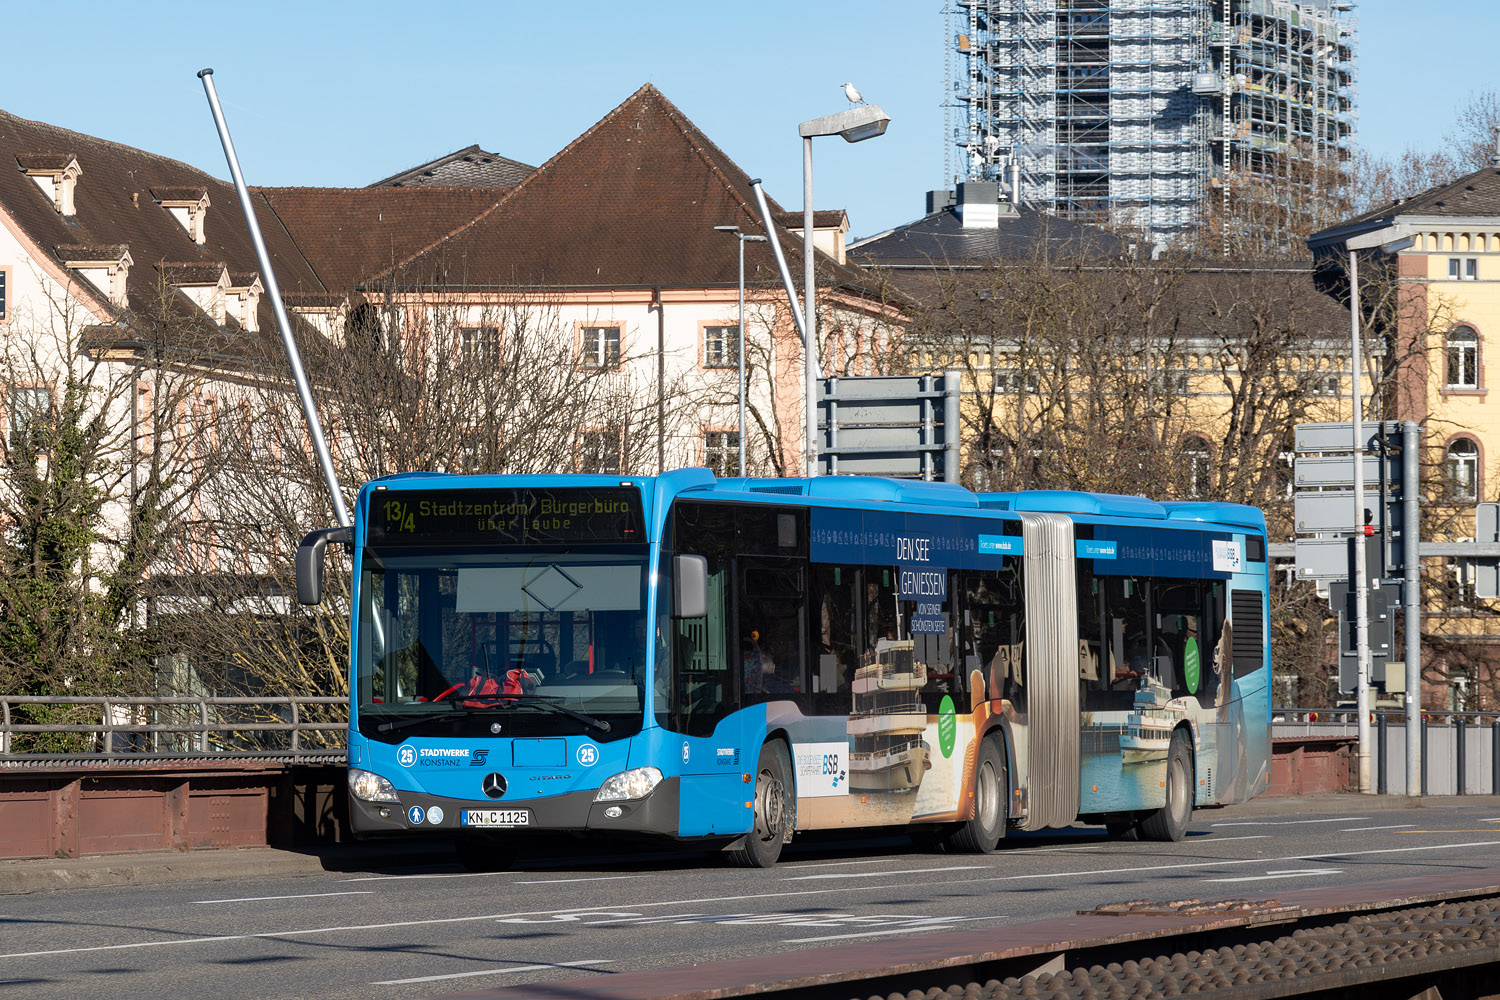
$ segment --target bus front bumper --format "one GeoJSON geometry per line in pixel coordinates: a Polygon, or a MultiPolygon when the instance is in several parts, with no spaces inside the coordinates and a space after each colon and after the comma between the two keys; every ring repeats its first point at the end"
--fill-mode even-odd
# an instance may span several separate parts
{"type": "Polygon", "coordinates": [[[357,837],[391,833],[456,833],[462,831],[582,831],[640,833],[676,837],[679,828],[680,778],[667,777],[643,799],[594,802],[595,790],[590,789],[550,796],[512,800],[469,800],[401,790],[399,803],[368,802],[349,795],[350,827],[357,837]],[[525,809],[527,822],[499,827],[480,827],[464,824],[467,812],[512,812],[525,809]],[[619,815],[607,815],[614,808],[619,809],[619,815]]]}

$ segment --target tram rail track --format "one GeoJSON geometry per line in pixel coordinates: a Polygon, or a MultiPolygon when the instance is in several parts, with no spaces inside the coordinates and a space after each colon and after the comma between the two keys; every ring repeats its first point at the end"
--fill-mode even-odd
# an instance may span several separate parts
{"type": "Polygon", "coordinates": [[[1295,996],[1368,1000],[1476,1000],[1500,996],[1500,871],[1494,870],[1289,893],[1275,899],[1157,902],[1138,900],[1053,919],[992,929],[799,951],[674,969],[545,982],[454,995],[466,997],[590,1000],[717,1000],[734,997],[795,998],[799,1000],[1005,1000],[1036,997],[1051,1000],[1142,1000],[1212,992],[1218,1000],[1251,1000],[1295,996]]]}

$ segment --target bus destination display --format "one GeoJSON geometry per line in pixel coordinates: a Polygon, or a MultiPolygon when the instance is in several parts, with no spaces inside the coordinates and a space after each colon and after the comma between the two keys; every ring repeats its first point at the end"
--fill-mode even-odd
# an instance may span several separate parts
{"type": "Polygon", "coordinates": [[[432,491],[378,491],[369,499],[368,544],[484,544],[517,545],[575,542],[644,542],[641,500],[637,490],[613,487],[593,489],[475,489],[432,491]]]}

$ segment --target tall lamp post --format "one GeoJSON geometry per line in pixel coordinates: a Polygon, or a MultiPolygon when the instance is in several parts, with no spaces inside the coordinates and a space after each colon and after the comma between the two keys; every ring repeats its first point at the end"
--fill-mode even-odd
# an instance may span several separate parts
{"type": "Polygon", "coordinates": [[[745,294],[744,247],[746,242],[768,242],[767,237],[742,233],[737,225],[722,225],[713,227],[718,231],[731,233],[736,237],[738,245],[738,339],[737,348],[738,370],[738,475],[742,478],[746,476],[746,432],[745,321],[745,294]]]}
{"type": "Polygon", "coordinates": [[[806,473],[809,478],[818,476],[818,448],[816,403],[818,375],[816,353],[814,228],[812,190],[812,139],[819,136],[837,135],[852,143],[879,136],[885,132],[891,119],[876,105],[859,105],[842,112],[800,123],[799,134],[803,140],[804,217],[803,235],[804,269],[804,331],[806,410],[806,473]]]}
{"type": "MultiPolygon", "coordinates": [[[[1361,313],[1358,278],[1358,251],[1379,248],[1382,252],[1393,254],[1412,246],[1416,238],[1407,226],[1393,226],[1349,238],[1344,245],[1348,255],[1350,290],[1352,432],[1353,438],[1353,492],[1354,524],[1357,530],[1365,523],[1364,471],[1363,458],[1366,450],[1361,393],[1362,370],[1361,313]]],[[[1361,792],[1371,793],[1370,664],[1368,633],[1368,570],[1363,537],[1356,535],[1353,584],[1356,597],[1356,635],[1359,787],[1361,792]]],[[[1420,691],[1406,690],[1407,743],[1409,752],[1418,729],[1417,709],[1420,691]]],[[[1407,664],[1407,673],[1411,675],[1413,664],[1407,664]]],[[[1416,530],[1412,524],[1405,530],[1416,530]]],[[[1408,773],[1408,795],[1411,778],[1408,773]]]]}

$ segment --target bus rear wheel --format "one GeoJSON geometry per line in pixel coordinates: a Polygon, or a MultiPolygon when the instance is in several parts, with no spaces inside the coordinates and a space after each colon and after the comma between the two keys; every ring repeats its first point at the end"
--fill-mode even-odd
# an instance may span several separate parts
{"type": "Polygon", "coordinates": [[[788,757],[785,745],[778,741],[766,743],[761,749],[756,772],[753,806],[753,828],[743,839],[741,845],[726,852],[731,863],[744,867],[770,868],[776,864],[788,835],[792,821],[792,790],[788,757]]]}
{"type": "Polygon", "coordinates": [[[1147,815],[1139,827],[1144,839],[1174,842],[1182,840],[1190,820],[1193,806],[1193,771],[1191,750],[1187,737],[1180,731],[1172,737],[1166,765],[1166,801],[1163,807],[1147,815]]]}
{"type": "Polygon", "coordinates": [[[1008,811],[1009,780],[1003,751],[994,739],[983,739],[978,750],[975,769],[974,816],[962,824],[948,837],[947,845],[950,849],[961,852],[986,854],[994,851],[1004,834],[1008,811]]]}

